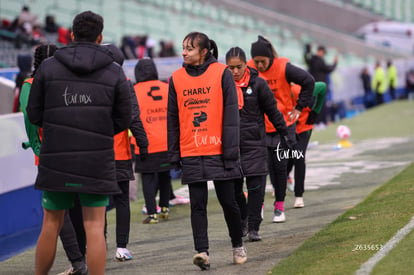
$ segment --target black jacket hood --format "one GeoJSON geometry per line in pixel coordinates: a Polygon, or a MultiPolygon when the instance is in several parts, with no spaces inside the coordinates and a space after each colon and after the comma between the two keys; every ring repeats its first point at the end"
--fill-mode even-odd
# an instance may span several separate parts
{"type": "Polygon", "coordinates": [[[114,62],[115,62],[121,66],[123,65],[124,61],[124,56],[122,52],[118,47],[113,44],[101,44],[101,46],[109,50],[111,55],[113,58],[114,62]]]}
{"type": "Polygon", "coordinates": [[[32,68],[32,56],[29,54],[19,54],[17,58],[17,64],[20,71],[21,72],[30,72],[32,68]]]}
{"type": "Polygon", "coordinates": [[[66,47],[57,50],[54,56],[57,60],[63,64],[71,71],[77,74],[88,74],[92,72],[96,71],[110,64],[114,61],[113,57],[108,49],[97,44],[84,42],[78,42],[66,47]]]}
{"type": "Polygon", "coordinates": [[[146,58],[148,59],[143,59],[139,60],[135,67],[135,75],[136,83],[149,81],[152,80],[158,80],[158,72],[155,64],[153,60],[146,58]]]}

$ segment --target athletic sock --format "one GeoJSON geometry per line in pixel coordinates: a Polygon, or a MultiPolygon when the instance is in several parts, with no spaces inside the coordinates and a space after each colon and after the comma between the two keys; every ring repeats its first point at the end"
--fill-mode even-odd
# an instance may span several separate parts
{"type": "Polygon", "coordinates": [[[284,201],[276,201],[275,206],[275,210],[278,209],[284,212],[284,201]]]}

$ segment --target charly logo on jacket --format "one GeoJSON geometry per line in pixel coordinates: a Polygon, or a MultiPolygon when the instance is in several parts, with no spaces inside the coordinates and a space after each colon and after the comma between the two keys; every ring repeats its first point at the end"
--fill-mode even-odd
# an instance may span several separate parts
{"type": "Polygon", "coordinates": [[[168,109],[166,108],[168,107],[161,107],[157,108],[151,108],[143,109],[143,111],[142,115],[147,117],[145,118],[146,122],[150,124],[158,122],[163,122],[167,120],[167,116],[166,114],[168,109]]]}
{"type": "Polygon", "coordinates": [[[67,106],[75,104],[87,104],[92,103],[92,100],[91,95],[83,92],[78,92],[80,93],[73,92],[71,93],[68,91],[70,87],[66,86],[64,93],[62,96],[64,97],[65,105],[67,106]]]}
{"type": "Polygon", "coordinates": [[[194,127],[200,127],[201,122],[203,122],[207,120],[207,114],[204,112],[201,111],[199,112],[194,113],[194,118],[193,123],[194,127]]]}
{"type": "Polygon", "coordinates": [[[151,97],[152,97],[153,100],[156,101],[162,100],[162,96],[160,95],[154,95],[156,96],[152,95],[153,90],[154,91],[156,91],[160,90],[160,87],[158,86],[153,86],[149,89],[151,90],[146,94],[151,97]]]}
{"type": "Polygon", "coordinates": [[[252,90],[250,86],[249,86],[246,91],[246,94],[251,95],[252,94],[252,90]]]}

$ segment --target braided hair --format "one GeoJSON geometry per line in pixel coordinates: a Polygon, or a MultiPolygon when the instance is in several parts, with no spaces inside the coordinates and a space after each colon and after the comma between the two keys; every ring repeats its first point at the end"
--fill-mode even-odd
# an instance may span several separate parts
{"type": "Polygon", "coordinates": [[[245,52],[239,47],[234,47],[230,49],[229,49],[226,54],[225,58],[227,63],[231,58],[235,57],[239,58],[242,62],[246,63],[246,61],[247,61],[245,52]]]}
{"type": "Polygon", "coordinates": [[[190,45],[194,47],[194,41],[199,46],[200,50],[207,49],[208,51],[206,57],[207,60],[212,54],[217,60],[218,56],[218,48],[216,42],[213,40],[209,39],[207,35],[203,33],[199,32],[192,32],[188,34],[187,34],[183,40],[184,41],[188,39],[189,39],[190,45]]]}
{"type": "Polygon", "coordinates": [[[57,46],[53,44],[44,44],[46,45],[41,45],[36,48],[34,55],[34,68],[33,72],[31,76],[34,77],[40,65],[43,61],[45,59],[50,57],[54,55],[55,51],[57,50],[57,46]]]}

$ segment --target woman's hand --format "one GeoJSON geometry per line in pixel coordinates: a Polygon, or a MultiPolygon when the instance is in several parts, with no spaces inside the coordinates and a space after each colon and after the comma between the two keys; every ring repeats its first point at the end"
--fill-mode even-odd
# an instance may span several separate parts
{"type": "Polygon", "coordinates": [[[288,121],[290,122],[294,121],[293,122],[297,120],[299,117],[301,113],[302,112],[296,109],[293,109],[292,111],[288,113],[288,121]]]}

